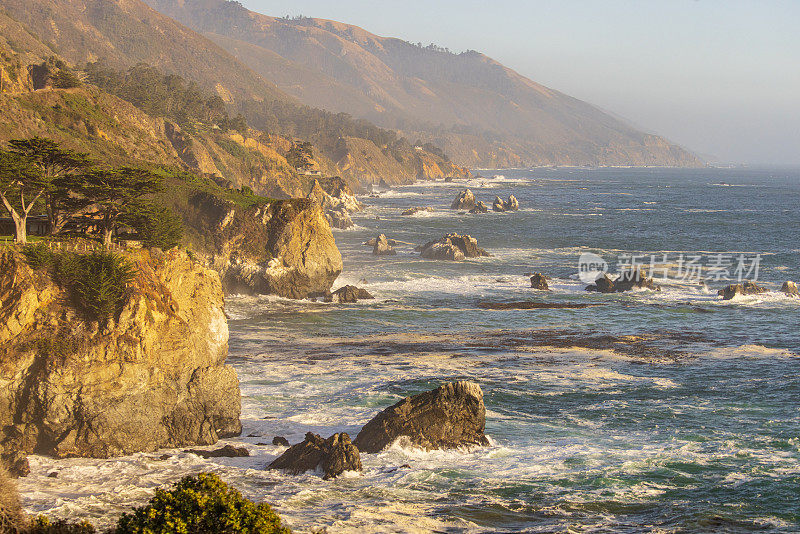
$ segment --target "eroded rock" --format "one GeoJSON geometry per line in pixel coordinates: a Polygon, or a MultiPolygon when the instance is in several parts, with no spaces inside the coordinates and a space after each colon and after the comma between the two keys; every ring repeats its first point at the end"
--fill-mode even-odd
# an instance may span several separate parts
{"type": "Polygon", "coordinates": [[[183,452],[191,453],[206,459],[210,458],[227,457],[249,457],[250,455],[249,451],[243,447],[237,447],[229,444],[220,448],[212,450],[194,449],[188,449],[183,452]]]}
{"type": "Polygon", "coordinates": [[[487,445],[489,441],[484,434],[485,424],[485,409],[482,390],[478,384],[465,381],[458,381],[445,384],[434,390],[406,398],[381,412],[364,426],[354,441],[360,452],[377,453],[395,441],[402,438],[410,444],[427,450],[455,448],[464,446],[487,445]]]}
{"type": "Polygon", "coordinates": [[[510,195],[506,201],[505,201],[498,196],[495,197],[492,207],[493,211],[500,212],[511,211],[515,211],[519,209],[519,203],[514,195],[510,195]]]}
{"type": "Polygon", "coordinates": [[[401,215],[406,216],[411,216],[417,213],[425,212],[430,213],[435,210],[431,207],[412,207],[402,211],[401,215]]]}
{"type": "Polygon", "coordinates": [[[483,249],[477,246],[477,240],[469,235],[463,235],[452,233],[444,236],[439,240],[429,242],[416,248],[421,254],[423,258],[430,259],[458,261],[468,258],[472,258],[484,256],[490,256],[490,254],[483,249]]]}
{"type": "Polygon", "coordinates": [[[325,297],[325,302],[354,303],[359,300],[374,299],[374,296],[370,294],[367,290],[350,285],[345,285],[325,297]]]}
{"type": "Polygon", "coordinates": [[[473,209],[476,205],[476,201],[474,195],[470,189],[466,189],[460,193],[456,198],[451,205],[451,209],[469,210],[473,209]]]}
{"type": "Polygon", "coordinates": [[[788,296],[800,297],[800,292],[795,282],[791,281],[787,281],[782,284],[781,291],[788,296]]]}
{"type": "Polygon", "coordinates": [[[240,433],[240,396],[236,371],[224,364],[228,348],[228,331],[219,276],[178,250],[160,253],[141,250],[125,253],[136,266],[136,276],[130,286],[128,299],[117,316],[103,325],[84,319],[70,307],[61,287],[54,283],[45,269],[31,270],[20,253],[10,248],[0,256],[0,387],[0,433],[3,449],[52,455],[56,457],[105,457],[191,445],[206,445],[240,433]]]}
{"type": "Polygon", "coordinates": [[[377,255],[381,256],[386,255],[395,255],[396,251],[392,245],[384,234],[380,234],[375,240],[373,247],[373,255],[377,255]]]}
{"type": "Polygon", "coordinates": [[[469,210],[469,213],[473,214],[477,214],[488,213],[489,209],[483,201],[477,201],[472,209],[469,210]]]}
{"type": "Polygon", "coordinates": [[[547,277],[541,273],[535,273],[530,277],[531,287],[538,290],[548,291],[549,287],[547,281],[547,277]]]}
{"type": "Polygon", "coordinates": [[[751,295],[760,294],[766,292],[766,288],[759,286],[751,281],[745,281],[738,284],[731,284],[718,291],[718,295],[723,297],[723,300],[730,300],[739,295],[751,295]]]}
{"type": "Polygon", "coordinates": [[[305,435],[304,441],[292,446],[279,457],[268,465],[268,469],[283,470],[291,474],[299,474],[321,468],[324,480],[334,478],[346,471],[362,471],[362,466],[359,451],[351,441],[348,433],[337,433],[326,439],[310,432],[305,435]]]}

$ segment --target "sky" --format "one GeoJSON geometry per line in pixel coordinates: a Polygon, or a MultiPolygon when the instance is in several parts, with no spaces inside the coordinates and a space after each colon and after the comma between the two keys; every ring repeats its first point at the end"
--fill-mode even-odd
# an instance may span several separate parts
{"type": "Polygon", "coordinates": [[[273,16],[300,15],[337,20],[362,27],[375,34],[446,47],[456,53],[470,48],[484,53],[532,80],[591,103],[644,130],[661,135],[715,162],[761,165],[800,165],[800,0],[496,0],[492,2],[468,0],[240,0],[249,9],[273,16]]]}

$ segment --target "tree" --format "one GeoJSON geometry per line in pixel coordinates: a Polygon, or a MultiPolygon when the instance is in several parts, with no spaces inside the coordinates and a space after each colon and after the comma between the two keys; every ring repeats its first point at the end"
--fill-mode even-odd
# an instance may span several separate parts
{"type": "Polygon", "coordinates": [[[13,152],[2,150],[0,154],[0,199],[14,222],[16,231],[15,242],[22,244],[27,243],[27,218],[39,198],[44,195],[48,187],[48,183],[28,158],[13,152]]]}
{"type": "Polygon", "coordinates": [[[93,163],[88,154],[61,148],[58,143],[50,139],[35,136],[27,139],[16,139],[9,141],[10,151],[26,158],[39,169],[41,176],[49,185],[44,194],[50,235],[57,234],[75,213],[74,208],[70,211],[70,189],[60,182],[65,178],[71,176],[90,167],[93,163]]]}
{"type": "Polygon", "coordinates": [[[179,245],[183,237],[184,232],[181,219],[167,207],[150,202],[142,201],[129,203],[121,217],[121,221],[135,229],[143,245],[147,247],[156,247],[167,250],[179,245]]]}
{"type": "Polygon", "coordinates": [[[109,246],[115,229],[120,216],[125,213],[128,205],[133,203],[145,196],[160,191],[162,187],[162,182],[160,177],[145,169],[130,167],[107,169],[93,169],[85,173],[76,181],[75,192],[89,201],[97,208],[97,214],[100,218],[100,226],[102,230],[104,245],[109,246]]]}

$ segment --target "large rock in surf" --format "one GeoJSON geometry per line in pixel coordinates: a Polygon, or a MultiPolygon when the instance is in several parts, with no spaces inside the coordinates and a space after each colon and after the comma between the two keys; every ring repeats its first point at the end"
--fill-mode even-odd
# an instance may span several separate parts
{"type": "Polygon", "coordinates": [[[423,258],[430,259],[458,261],[468,258],[472,258],[484,256],[490,256],[490,254],[483,249],[477,246],[477,240],[469,235],[462,235],[454,233],[450,233],[436,241],[432,241],[418,247],[416,250],[420,252],[423,258]]]}
{"type": "Polygon", "coordinates": [[[370,299],[374,299],[374,296],[370,294],[367,290],[350,285],[346,285],[325,296],[325,302],[331,302],[335,301],[339,303],[354,303],[359,300],[370,299]]]}
{"type": "Polygon", "coordinates": [[[413,207],[405,209],[401,213],[401,215],[406,216],[411,216],[417,213],[424,212],[431,213],[435,210],[431,207],[413,207]]]}
{"type": "Polygon", "coordinates": [[[87,320],[71,306],[64,290],[52,280],[47,268],[33,270],[18,251],[10,249],[0,255],[0,443],[5,451],[35,452],[60,457],[105,457],[186,445],[206,445],[240,433],[240,396],[236,372],[225,364],[228,349],[228,331],[219,276],[179,250],[167,252],[141,250],[125,253],[136,266],[136,276],[130,284],[128,301],[109,322],[87,320]]]}
{"type": "Polygon", "coordinates": [[[342,260],[329,225],[320,206],[307,199],[281,200],[245,208],[203,192],[193,195],[189,200],[190,208],[187,212],[188,227],[199,229],[197,237],[192,236],[208,265],[220,273],[225,293],[256,294],[275,294],[283,297],[301,299],[328,291],[342,270],[342,260]]]}
{"type": "Polygon", "coordinates": [[[362,471],[362,466],[359,451],[351,441],[348,433],[337,433],[326,439],[310,432],[305,435],[304,441],[292,446],[281,455],[268,465],[268,469],[284,470],[291,474],[299,474],[321,468],[324,480],[334,478],[346,471],[362,471]]]}
{"type": "Polygon", "coordinates": [[[396,251],[390,243],[386,236],[384,234],[380,234],[375,240],[373,247],[373,255],[395,255],[396,251]]]}
{"type": "Polygon", "coordinates": [[[547,281],[547,277],[541,273],[535,273],[530,277],[531,287],[539,290],[548,291],[549,287],[547,281]]]}
{"type": "Polygon", "coordinates": [[[477,214],[488,213],[488,208],[484,202],[482,201],[477,201],[472,209],[469,210],[469,213],[473,214],[477,214]]]}
{"type": "Polygon", "coordinates": [[[597,277],[594,284],[591,284],[584,289],[587,291],[593,291],[603,293],[625,292],[634,289],[647,289],[655,291],[660,291],[661,287],[654,283],[653,279],[648,277],[637,268],[623,272],[614,281],[606,272],[597,277]]]}
{"type": "Polygon", "coordinates": [[[791,281],[785,281],[781,288],[781,291],[788,296],[800,297],[800,292],[795,282],[791,281]]]}
{"type": "Polygon", "coordinates": [[[493,211],[500,212],[511,211],[515,211],[519,209],[519,203],[514,195],[510,195],[507,201],[502,200],[499,196],[495,197],[492,207],[493,211]]]}
{"type": "Polygon", "coordinates": [[[458,381],[445,384],[434,390],[406,398],[381,412],[364,426],[354,441],[360,452],[377,453],[398,439],[407,440],[408,444],[428,450],[455,448],[463,446],[488,445],[488,440],[485,435],[485,409],[482,390],[478,384],[466,381],[458,381]]]}
{"type": "Polygon", "coordinates": [[[331,228],[344,229],[350,228],[354,226],[353,222],[348,211],[343,208],[338,208],[333,210],[329,210],[325,212],[325,216],[331,228]]]}
{"type": "Polygon", "coordinates": [[[764,293],[768,290],[760,286],[751,281],[744,281],[743,283],[735,284],[731,284],[718,291],[718,295],[723,297],[723,300],[730,300],[739,295],[752,295],[764,293]]]}
{"type": "Polygon", "coordinates": [[[476,204],[475,196],[470,189],[466,189],[459,194],[456,198],[451,205],[451,209],[470,210],[474,208],[476,204]]]}

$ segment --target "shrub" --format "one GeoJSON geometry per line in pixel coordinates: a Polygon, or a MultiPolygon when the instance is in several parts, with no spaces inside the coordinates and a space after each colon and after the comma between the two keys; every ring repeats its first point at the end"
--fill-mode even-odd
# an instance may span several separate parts
{"type": "Polygon", "coordinates": [[[186,476],[170,490],[158,489],[148,505],[137,508],[130,514],[123,514],[117,525],[116,534],[262,534],[289,534],[289,529],[282,527],[280,519],[267,504],[256,504],[242,497],[238,491],[230,488],[215,475],[202,473],[196,476],[186,476]]]}
{"type": "Polygon", "coordinates": [[[128,293],[127,286],[135,277],[135,267],[122,256],[106,251],[82,255],[69,253],[60,256],[56,268],[56,279],[63,286],[67,288],[74,306],[89,318],[100,320],[106,319],[118,313],[125,304],[128,293]]]}
{"type": "Polygon", "coordinates": [[[65,520],[58,520],[51,522],[47,517],[39,515],[35,518],[30,527],[25,534],[94,534],[97,532],[93,525],[85,521],[71,523],[65,520]]]}
{"type": "Polygon", "coordinates": [[[51,267],[57,258],[44,241],[34,244],[29,244],[24,247],[23,252],[27,262],[31,268],[36,269],[51,267]]]}
{"type": "Polygon", "coordinates": [[[179,245],[183,238],[184,230],[181,219],[171,210],[163,206],[150,203],[142,203],[130,209],[128,213],[123,216],[123,222],[135,230],[144,246],[151,247],[156,247],[167,250],[179,245]]]}
{"type": "Polygon", "coordinates": [[[15,483],[10,477],[5,467],[0,464],[0,532],[10,532],[8,533],[20,532],[24,523],[19,497],[15,483]]]}
{"type": "Polygon", "coordinates": [[[52,78],[52,83],[55,88],[67,89],[81,86],[81,81],[76,74],[69,70],[65,69],[60,69],[52,78]]]}

